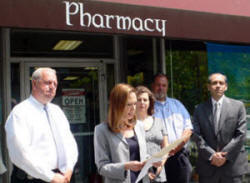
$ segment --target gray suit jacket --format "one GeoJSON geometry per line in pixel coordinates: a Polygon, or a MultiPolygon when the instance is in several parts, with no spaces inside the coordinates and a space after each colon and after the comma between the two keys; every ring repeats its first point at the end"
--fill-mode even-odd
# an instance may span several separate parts
{"type": "MultiPolygon", "coordinates": [[[[6,169],[3,163],[2,158],[1,146],[1,142],[0,144],[0,175],[6,172],[6,169]]],[[[1,137],[0,139],[1,141],[1,137]]]]}
{"type": "Polygon", "coordinates": [[[219,172],[227,176],[233,176],[242,175],[246,173],[248,169],[247,154],[245,150],[244,144],[246,140],[246,113],[245,108],[243,103],[237,100],[231,99],[226,96],[223,100],[219,122],[219,125],[217,135],[215,132],[215,127],[213,121],[212,107],[212,103],[211,99],[206,102],[199,105],[196,109],[194,113],[193,119],[194,131],[192,138],[196,143],[198,148],[199,153],[197,163],[197,170],[200,175],[205,176],[213,176],[215,172],[219,172]],[[225,164],[221,167],[218,167],[211,165],[210,160],[212,154],[217,151],[222,152],[227,152],[226,158],[227,160],[225,164]]]}
{"type": "MultiPolygon", "coordinates": [[[[110,131],[107,123],[103,122],[95,127],[94,138],[95,159],[95,163],[97,167],[99,174],[103,176],[105,183],[130,183],[130,171],[126,171],[124,167],[124,163],[130,161],[129,148],[125,138],[119,133],[115,133],[110,131]]],[[[138,140],[140,151],[140,155],[141,161],[145,160],[147,156],[146,149],[145,132],[143,127],[141,123],[137,122],[134,128],[134,130],[138,140]]],[[[143,183],[150,182],[147,176],[143,179],[143,183]]]]}

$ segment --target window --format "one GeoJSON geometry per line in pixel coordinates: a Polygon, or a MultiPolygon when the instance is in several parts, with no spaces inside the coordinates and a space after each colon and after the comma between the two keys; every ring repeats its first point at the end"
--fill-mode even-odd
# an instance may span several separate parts
{"type": "Polygon", "coordinates": [[[83,57],[92,58],[113,58],[113,36],[101,35],[85,34],[77,32],[60,32],[52,31],[54,32],[44,31],[32,31],[16,29],[12,29],[11,32],[11,56],[41,57],[72,57],[79,58],[83,57]]]}
{"type": "Polygon", "coordinates": [[[206,85],[207,81],[208,73],[207,59],[206,50],[206,45],[202,42],[175,40],[166,41],[166,67],[167,75],[169,79],[169,83],[168,96],[175,98],[181,101],[188,110],[190,114],[193,114],[194,109],[196,105],[208,98],[208,93],[206,85]]]}
{"type": "Polygon", "coordinates": [[[126,37],[123,41],[123,54],[122,59],[121,70],[124,74],[125,76],[124,81],[134,86],[143,85],[144,85],[150,88],[151,82],[152,84],[153,75],[157,72],[158,62],[154,55],[158,53],[154,53],[154,49],[153,40],[152,38],[136,37],[126,37]]]}
{"type": "MultiPolygon", "coordinates": [[[[208,75],[212,73],[219,72],[225,74],[228,79],[228,90],[225,95],[242,101],[245,105],[247,113],[247,138],[246,149],[248,152],[248,160],[250,163],[250,92],[249,94],[250,86],[250,46],[242,45],[217,44],[213,43],[207,43],[199,41],[179,40],[166,40],[165,44],[166,46],[166,69],[169,80],[169,85],[168,96],[175,98],[181,101],[192,116],[196,105],[208,99],[209,97],[209,93],[207,89],[207,83],[208,75]]],[[[192,165],[195,165],[197,158],[196,146],[191,143],[191,154],[190,158],[192,165]]],[[[197,181],[197,177],[194,171],[192,178],[193,181],[197,181]]],[[[249,179],[247,174],[245,180],[249,179]]]]}

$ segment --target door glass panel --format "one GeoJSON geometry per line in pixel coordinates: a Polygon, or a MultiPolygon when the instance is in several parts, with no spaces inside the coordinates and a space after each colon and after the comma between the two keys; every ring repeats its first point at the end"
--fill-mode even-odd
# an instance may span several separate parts
{"type": "MultiPolygon", "coordinates": [[[[62,67],[58,67],[54,68],[57,72],[58,83],[58,87],[56,96],[52,102],[60,106],[64,112],[68,119],[70,123],[71,131],[73,132],[78,145],[79,155],[78,161],[75,167],[74,174],[71,182],[76,183],[90,183],[91,178],[95,175],[96,170],[94,162],[93,134],[93,131],[96,124],[100,122],[99,105],[98,67],[84,67],[72,68],[62,67]]],[[[30,74],[33,73],[35,68],[30,68],[30,74]]]]}
{"type": "Polygon", "coordinates": [[[11,108],[12,108],[21,101],[20,90],[20,64],[18,63],[11,63],[11,108]]]}

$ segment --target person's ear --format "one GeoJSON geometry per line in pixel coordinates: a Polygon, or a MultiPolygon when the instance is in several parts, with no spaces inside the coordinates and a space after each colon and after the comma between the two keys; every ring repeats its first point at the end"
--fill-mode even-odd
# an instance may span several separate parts
{"type": "Polygon", "coordinates": [[[208,82],[207,87],[208,91],[210,91],[210,84],[208,82]]]}
{"type": "Polygon", "coordinates": [[[225,91],[227,91],[228,87],[227,82],[225,85],[225,91]]]}
{"type": "Polygon", "coordinates": [[[36,80],[32,80],[32,89],[36,88],[37,81],[36,80]]]}

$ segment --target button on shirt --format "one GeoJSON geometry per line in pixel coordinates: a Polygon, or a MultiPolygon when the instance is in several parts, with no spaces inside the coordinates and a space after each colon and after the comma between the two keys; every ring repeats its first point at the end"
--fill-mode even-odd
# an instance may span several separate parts
{"type": "Polygon", "coordinates": [[[182,103],[175,99],[167,97],[165,101],[165,102],[156,101],[155,104],[155,111],[154,116],[160,118],[164,119],[164,124],[166,128],[168,135],[168,139],[169,143],[171,143],[178,139],[182,137],[182,134],[184,130],[188,129],[192,130],[193,128],[188,111],[185,108],[182,103]]]}
{"type": "Polygon", "coordinates": [[[68,169],[72,170],[77,160],[78,154],[77,146],[74,138],[70,130],[68,121],[61,109],[57,106],[51,103],[47,104],[48,109],[54,120],[53,121],[58,127],[59,132],[64,135],[61,136],[65,151],[66,167],[57,167],[57,152],[53,135],[51,131],[43,104],[39,103],[34,97],[30,96],[29,98],[19,104],[13,109],[8,118],[5,127],[7,139],[7,145],[11,161],[17,166],[31,176],[35,178],[41,179],[47,182],[51,182],[55,174],[51,169],[59,168],[63,173],[68,169]]]}

